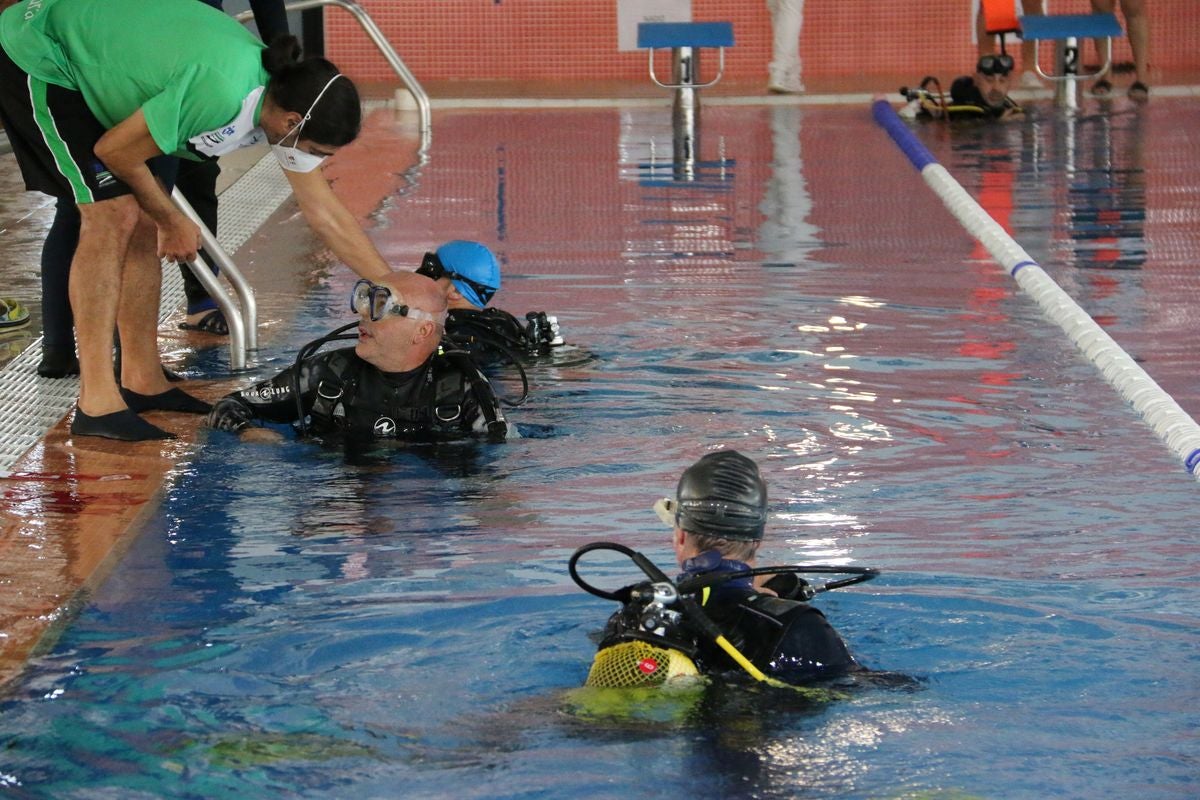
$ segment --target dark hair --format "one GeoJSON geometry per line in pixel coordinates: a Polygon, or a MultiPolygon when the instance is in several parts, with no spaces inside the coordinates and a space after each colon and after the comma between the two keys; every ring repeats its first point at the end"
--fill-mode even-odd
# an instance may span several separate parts
{"type": "Polygon", "coordinates": [[[327,146],[339,147],[353,141],[359,134],[361,123],[361,103],[356,87],[345,75],[328,84],[339,71],[334,64],[323,58],[317,57],[300,60],[301,48],[297,38],[289,34],[279,34],[262,53],[262,64],[270,77],[267,87],[267,94],[275,104],[287,111],[305,114],[325,86],[329,84],[305,126],[301,135],[305,139],[327,146]]]}

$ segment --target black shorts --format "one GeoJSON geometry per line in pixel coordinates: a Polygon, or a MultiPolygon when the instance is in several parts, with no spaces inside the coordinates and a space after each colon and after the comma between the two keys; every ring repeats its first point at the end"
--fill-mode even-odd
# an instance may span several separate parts
{"type": "Polygon", "coordinates": [[[81,93],[41,81],[28,75],[0,48],[0,117],[10,141],[28,189],[83,204],[110,199],[132,193],[128,186],[113,176],[94,154],[95,145],[107,130],[89,109],[81,93]]]}

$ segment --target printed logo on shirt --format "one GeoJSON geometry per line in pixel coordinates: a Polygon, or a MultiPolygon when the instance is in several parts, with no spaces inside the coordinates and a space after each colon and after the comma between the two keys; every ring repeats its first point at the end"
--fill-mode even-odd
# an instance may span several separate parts
{"type": "Polygon", "coordinates": [[[257,144],[265,140],[266,136],[264,131],[253,123],[259,100],[265,88],[260,86],[251,91],[243,100],[240,111],[234,119],[216,129],[199,133],[188,140],[194,151],[206,156],[215,157],[227,154],[241,148],[257,144]]]}
{"type": "Polygon", "coordinates": [[[42,0],[29,0],[26,5],[23,18],[27,22],[36,17],[42,10],[43,3],[42,0]]]}
{"type": "Polygon", "coordinates": [[[386,417],[380,417],[374,424],[373,429],[376,434],[380,436],[390,436],[396,434],[397,426],[395,421],[386,417]]]}

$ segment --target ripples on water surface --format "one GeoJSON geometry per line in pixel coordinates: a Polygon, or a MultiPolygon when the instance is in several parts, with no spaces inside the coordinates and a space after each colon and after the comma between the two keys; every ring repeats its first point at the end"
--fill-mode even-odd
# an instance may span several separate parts
{"type": "MultiPolygon", "coordinates": [[[[4,707],[1,781],[13,797],[618,797],[639,793],[697,797],[1187,797],[1197,778],[1196,484],[1091,366],[962,232],[861,109],[705,108],[700,170],[692,186],[672,181],[667,110],[441,114],[431,158],[413,189],[397,183],[375,216],[375,236],[391,257],[413,263],[430,243],[468,234],[493,242],[507,263],[504,308],[550,310],[592,358],[533,368],[533,400],[510,415],[526,437],[500,446],[461,445],[344,457],[312,445],[238,446],[216,434],[180,474],[134,549],[4,707]],[[764,561],[877,565],[883,578],[818,600],[865,664],[919,677],[919,690],[864,688],[828,705],[747,690],[665,700],[625,717],[583,718],[563,711],[562,692],[582,682],[609,605],[574,588],[564,564],[578,545],[618,539],[668,566],[667,538],[649,507],[702,452],[734,446],[758,458],[771,485],[773,519],[764,561]]],[[[1084,115],[1070,125],[1043,109],[1024,125],[920,133],[946,165],[1193,416],[1200,412],[1192,353],[1196,240],[1195,102],[1156,100],[1141,114],[1084,115]]],[[[342,320],[348,273],[306,283],[299,322],[272,328],[268,352],[285,353],[342,320]]],[[[588,574],[613,584],[636,577],[627,565],[597,557],[588,574]]],[[[296,306],[294,296],[265,294],[267,316],[296,306]]],[[[286,208],[274,232],[300,230],[286,208]]]]}

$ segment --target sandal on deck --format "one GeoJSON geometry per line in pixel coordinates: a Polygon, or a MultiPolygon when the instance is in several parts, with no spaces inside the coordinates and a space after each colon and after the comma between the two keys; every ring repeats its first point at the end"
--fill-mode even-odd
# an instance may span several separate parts
{"type": "Polygon", "coordinates": [[[1110,95],[1112,91],[1112,84],[1106,79],[1102,78],[1094,83],[1090,90],[1091,95],[1097,97],[1106,97],[1110,95]]]}
{"type": "Polygon", "coordinates": [[[179,329],[203,332],[218,335],[228,335],[229,331],[227,320],[220,309],[212,309],[195,323],[184,322],[179,325],[179,329]]]}
{"type": "Polygon", "coordinates": [[[0,329],[11,329],[26,325],[29,321],[29,312],[16,298],[4,297],[0,300],[0,329]]]}
{"type": "Polygon", "coordinates": [[[1127,91],[1129,98],[1136,102],[1146,102],[1149,98],[1149,87],[1140,81],[1136,81],[1130,85],[1127,91]]]}

